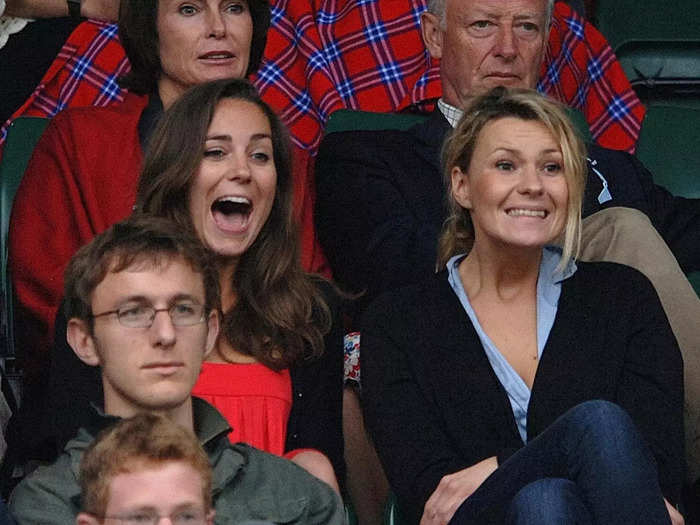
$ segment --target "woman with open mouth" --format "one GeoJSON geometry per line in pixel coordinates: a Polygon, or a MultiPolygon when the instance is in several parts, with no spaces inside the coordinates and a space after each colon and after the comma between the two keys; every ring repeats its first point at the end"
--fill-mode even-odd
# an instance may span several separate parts
{"type": "Polygon", "coordinates": [[[203,84],[188,91],[167,111],[153,133],[146,155],[137,193],[137,212],[167,217],[198,236],[212,253],[220,275],[223,318],[222,331],[214,351],[208,356],[192,394],[208,400],[226,416],[233,428],[230,438],[292,459],[336,489],[344,471],[342,431],[343,341],[337,311],[338,303],[330,284],[301,270],[297,227],[293,219],[290,147],[284,126],[247,81],[232,79],[203,84]]]}
{"type": "Polygon", "coordinates": [[[585,180],[585,148],[561,107],[531,91],[498,88],[472,102],[443,148],[443,164],[450,211],[438,246],[440,272],[426,282],[381,296],[366,311],[362,322],[363,391],[368,425],[402,513],[413,523],[428,524],[658,524],[683,521],[673,504],[679,502],[683,473],[683,379],[680,353],[654,288],[640,272],[620,264],[576,262],[580,233],[580,212],[585,180]]]}

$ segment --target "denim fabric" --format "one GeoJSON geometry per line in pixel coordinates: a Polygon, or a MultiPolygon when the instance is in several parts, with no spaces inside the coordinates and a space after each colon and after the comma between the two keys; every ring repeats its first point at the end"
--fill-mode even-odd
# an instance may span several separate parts
{"type": "MultiPolygon", "coordinates": [[[[646,445],[626,412],[615,404],[605,401],[596,400],[582,403],[566,412],[542,433],[508,459],[460,506],[450,523],[456,525],[475,523],[504,523],[510,505],[523,503],[515,496],[529,484],[545,478],[562,478],[575,484],[583,504],[590,514],[592,523],[625,525],[668,524],[670,520],[663,501],[655,463],[646,445]]],[[[519,523],[536,523],[537,519],[526,521],[521,511],[519,523]]],[[[578,516],[581,521],[585,523],[586,516],[578,516]]],[[[568,510],[573,511],[576,507],[570,505],[568,510]]]]}
{"type": "Polygon", "coordinates": [[[589,511],[584,503],[578,487],[574,482],[561,478],[545,478],[528,484],[518,492],[509,507],[509,511],[506,521],[506,525],[592,525],[592,519],[589,511]]]}

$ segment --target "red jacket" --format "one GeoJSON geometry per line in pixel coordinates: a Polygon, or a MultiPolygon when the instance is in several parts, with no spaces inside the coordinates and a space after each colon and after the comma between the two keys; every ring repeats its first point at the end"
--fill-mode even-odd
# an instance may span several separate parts
{"type": "Polygon", "coordinates": [[[101,108],[95,107],[71,108],[59,113],[51,122],[35,148],[15,198],[10,226],[9,250],[13,284],[18,301],[17,316],[18,339],[23,345],[17,350],[27,372],[37,371],[46,367],[46,352],[53,337],[54,318],[63,295],[63,271],[77,249],[114,223],[128,216],[135,201],[136,186],[142,163],[142,153],[138,132],[139,118],[148,101],[147,97],[128,94],[123,103],[101,108]]]}

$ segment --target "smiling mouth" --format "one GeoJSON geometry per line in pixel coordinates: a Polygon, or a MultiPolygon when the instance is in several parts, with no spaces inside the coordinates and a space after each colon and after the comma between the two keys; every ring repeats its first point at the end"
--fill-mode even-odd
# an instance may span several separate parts
{"type": "Polygon", "coordinates": [[[512,217],[520,217],[522,216],[529,217],[546,218],[549,213],[545,210],[539,210],[519,209],[511,209],[507,210],[507,214],[512,217]]]}
{"type": "Polygon", "coordinates": [[[250,200],[244,197],[239,197],[227,196],[216,200],[211,207],[211,213],[218,228],[223,231],[229,233],[238,233],[243,232],[247,228],[252,210],[252,204],[250,200]]]}

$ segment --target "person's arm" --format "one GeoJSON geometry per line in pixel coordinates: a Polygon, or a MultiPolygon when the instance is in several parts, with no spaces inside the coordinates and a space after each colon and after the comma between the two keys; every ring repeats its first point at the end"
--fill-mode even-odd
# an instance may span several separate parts
{"type": "MultiPolygon", "coordinates": [[[[660,484],[666,498],[673,503],[678,503],[682,483],[684,459],[683,408],[684,404],[683,387],[683,364],[679,349],[657,295],[648,279],[635,270],[622,266],[615,281],[625,286],[616,292],[623,300],[627,314],[624,320],[628,336],[625,350],[623,374],[619,381],[617,401],[630,415],[645,438],[657,462],[660,484]]],[[[623,305],[617,311],[622,311],[623,305]]]]}
{"type": "Polygon", "coordinates": [[[354,132],[330,134],[323,140],[315,166],[316,195],[316,222],[318,235],[337,281],[353,292],[366,292],[360,301],[366,304],[383,291],[397,288],[424,278],[434,271],[437,238],[442,220],[442,189],[439,173],[433,173],[413,151],[406,151],[409,143],[397,132],[354,132]]]}
{"type": "Polygon", "coordinates": [[[87,210],[89,195],[84,194],[74,172],[79,166],[80,145],[75,137],[70,120],[61,112],[49,125],[35,147],[14,201],[9,234],[9,258],[14,289],[22,322],[20,335],[22,357],[31,360],[25,367],[34,370],[45,365],[53,334],[53,325],[63,293],[63,276],[64,268],[77,249],[94,235],[94,227],[87,210]]]}
{"type": "MultiPolygon", "coordinates": [[[[592,144],[589,148],[589,155],[596,162],[595,166],[608,181],[613,199],[604,206],[624,206],[638,209],[648,215],[652,223],[668,245],[685,272],[700,270],[700,199],[690,199],[672,195],[668,190],[654,183],[653,175],[636,157],[624,152],[606,149],[592,144]]],[[[589,175],[589,186],[596,189],[596,196],[599,186],[598,176],[589,175]]]]}
{"type": "MultiPolygon", "coordinates": [[[[6,9],[3,15],[27,18],[46,18],[63,17],[69,15],[68,6],[66,0],[6,0],[6,9]]],[[[100,19],[108,21],[116,21],[118,17],[119,4],[119,0],[82,0],[80,12],[82,17],[100,19]]]]}
{"type": "Polygon", "coordinates": [[[700,270],[700,198],[693,199],[675,196],[663,187],[653,183],[653,175],[636,157],[630,156],[630,161],[639,175],[639,178],[648,200],[650,219],[670,248],[684,272],[696,271],[700,270]]]}
{"type": "MultiPolygon", "coordinates": [[[[411,326],[416,324],[415,316],[408,315],[398,302],[414,303],[412,310],[417,313],[427,306],[409,297],[392,294],[378,299],[363,315],[361,343],[362,393],[366,421],[391,486],[410,521],[418,522],[429,499],[436,491],[444,477],[471,467],[484,458],[466,457],[465,447],[456,443],[446,432],[444,418],[450,416],[442,413],[432,397],[438,389],[427,386],[437,379],[429,370],[417,370],[416,361],[427,363],[431,350],[425,334],[416,334],[411,326]],[[424,354],[424,359],[415,359],[418,354],[424,354]]],[[[437,497],[443,504],[452,505],[452,494],[463,490],[451,491],[449,480],[445,480],[447,498],[437,497]]],[[[438,356],[432,363],[436,367],[446,367],[438,356]]],[[[469,433],[469,424],[464,427],[465,435],[469,433]]],[[[478,447],[469,448],[473,455],[478,447]]]]}
{"type": "Polygon", "coordinates": [[[63,525],[73,523],[79,510],[76,504],[76,499],[80,494],[80,489],[71,469],[69,456],[61,456],[57,462],[47,467],[40,467],[21,482],[17,486],[11,494],[8,507],[18,525],[34,525],[39,523],[47,525],[63,525]]]}
{"type": "MultiPolygon", "coordinates": [[[[343,453],[342,413],[343,363],[343,331],[339,307],[339,299],[331,289],[331,285],[319,279],[319,286],[331,310],[332,322],[330,330],[324,338],[324,350],[321,356],[311,361],[301,363],[292,369],[292,378],[298,378],[303,384],[299,390],[304,399],[294,399],[290,422],[294,419],[294,427],[288,427],[286,451],[298,448],[312,448],[324,453],[332,462],[337,479],[342,485],[345,472],[343,453]]],[[[295,384],[295,395],[299,395],[295,384]]]]}

